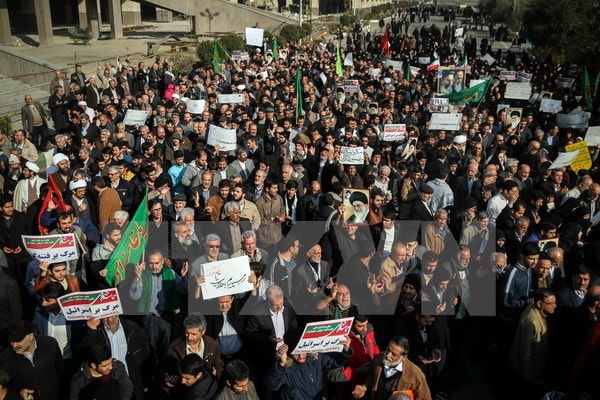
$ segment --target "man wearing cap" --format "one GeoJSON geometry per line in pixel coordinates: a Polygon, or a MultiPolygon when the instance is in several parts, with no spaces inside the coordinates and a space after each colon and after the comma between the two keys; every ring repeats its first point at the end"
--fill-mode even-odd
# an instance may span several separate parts
{"type": "Polygon", "coordinates": [[[43,106],[38,102],[33,100],[31,94],[26,94],[24,98],[25,104],[21,109],[21,117],[23,128],[30,133],[31,140],[35,147],[40,151],[45,151],[47,144],[49,134],[48,127],[48,123],[49,115],[43,106]]]}
{"type": "Polygon", "coordinates": [[[20,321],[9,328],[7,340],[10,344],[10,348],[6,348],[0,355],[0,366],[6,369],[11,379],[10,387],[20,394],[21,399],[50,400],[58,400],[61,378],[64,373],[64,364],[61,351],[56,340],[52,337],[48,336],[34,335],[34,326],[32,322],[26,321],[20,321]]]}
{"type": "Polygon", "coordinates": [[[22,212],[26,212],[28,206],[29,206],[39,198],[41,185],[47,182],[45,179],[41,178],[37,175],[40,169],[35,163],[27,161],[23,170],[23,176],[24,178],[17,183],[13,197],[13,204],[16,211],[22,212]]]}
{"type": "Polygon", "coordinates": [[[422,184],[419,188],[419,200],[416,201],[412,207],[409,213],[409,220],[429,221],[433,221],[433,213],[429,205],[431,199],[434,192],[432,188],[427,184],[422,184]]]}

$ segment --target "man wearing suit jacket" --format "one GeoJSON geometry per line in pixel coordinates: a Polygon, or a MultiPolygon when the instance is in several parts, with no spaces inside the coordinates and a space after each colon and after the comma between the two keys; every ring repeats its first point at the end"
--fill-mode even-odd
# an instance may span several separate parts
{"type": "Polygon", "coordinates": [[[420,199],[416,201],[410,211],[409,216],[409,220],[433,221],[433,214],[428,204],[432,197],[433,189],[427,184],[422,184],[419,189],[419,193],[420,199]]]}
{"type": "Polygon", "coordinates": [[[250,220],[246,218],[241,218],[241,212],[239,204],[234,201],[229,201],[223,207],[223,211],[226,217],[217,222],[215,226],[215,233],[217,233],[221,239],[221,250],[227,254],[231,254],[241,249],[242,233],[253,229],[250,220]]]}
{"type": "Polygon", "coordinates": [[[207,324],[206,335],[213,338],[219,342],[221,357],[226,361],[236,358],[244,358],[241,353],[244,352],[244,333],[243,329],[244,325],[244,316],[240,315],[241,308],[244,302],[240,299],[236,299],[234,295],[218,296],[218,310],[214,309],[207,317],[207,324]]]}
{"type": "Polygon", "coordinates": [[[49,116],[48,113],[42,105],[38,102],[33,100],[31,94],[26,94],[24,98],[25,104],[21,109],[21,117],[23,128],[30,133],[31,141],[38,150],[39,151],[45,151],[47,145],[49,132],[48,129],[48,120],[49,116]]]}
{"type": "MultiPolygon", "coordinates": [[[[256,360],[257,370],[264,373],[269,369],[275,360],[276,350],[284,344],[284,334],[289,331],[297,328],[297,323],[295,313],[291,306],[284,301],[283,291],[279,286],[271,285],[266,291],[266,300],[258,303],[245,323],[245,332],[248,333],[249,349],[254,353],[250,355],[256,360]]],[[[258,376],[263,375],[258,372],[258,376]]]]}
{"type": "Polygon", "coordinates": [[[320,245],[316,243],[307,253],[307,261],[293,269],[293,278],[292,297],[296,309],[300,314],[311,315],[315,313],[317,304],[325,297],[324,291],[328,284],[330,267],[322,258],[322,249],[320,245]]]}
{"type": "Polygon", "coordinates": [[[80,86],[81,88],[85,87],[86,79],[86,75],[82,72],[82,68],[81,64],[76,64],[75,67],[75,72],[71,74],[70,79],[70,84],[76,84],[80,86]]]}
{"type": "Polygon", "coordinates": [[[478,167],[476,163],[472,163],[467,166],[466,174],[458,178],[456,186],[454,188],[454,205],[456,210],[462,210],[466,203],[467,198],[472,197],[472,193],[478,193],[481,189],[481,183],[476,176],[478,172],[478,167]]]}

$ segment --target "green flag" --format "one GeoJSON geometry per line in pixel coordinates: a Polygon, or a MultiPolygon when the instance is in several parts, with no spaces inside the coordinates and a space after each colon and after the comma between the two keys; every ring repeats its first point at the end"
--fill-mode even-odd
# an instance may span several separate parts
{"type": "Polygon", "coordinates": [[[278,58],[278,43],[276,38],[274,38],[273,41],[273,60],[277,60],[278,58]]]}
{"type": "Polygon", "coordinates": [[[409,82],[413,77],[412,70],[410,64],[407,62],[406,74],[405,75],[406,78],[409,82]]]}
{"type": "Polygon", "coordinates": [[[468,57],[465,55],[463,59],[461,61],[458,66],[461,67],[466,67],[468,64],[468,57]]]}
{"type": "Polygon", "coordinates": [[[109,285],[115,287],[125,279],[125,274],[126,266],[131,263],[136,264],[140,262],[145,251],[148,239],[148,189],[146,189],[146,193],[137,210],[122,235],[122,239],[116,247],[113,252],[106,267],[107,272],[105,279],[109,285]]]}
{"type": "Polygon", "coordinates": [[[296,110],[296,118],[304,115],[303,105],[302,90],[302,83],[300,70],[298,70],[297,73],[295,87],[295,92],[297,101],[296,110]]]}
{"type": "Polygon", "coordinates": [[[447,98],[449,99],[449,103],[453,105],[458,107],[463,105],[469,102],[478,102],[484,97],[487,92],[490,83],[490,79],[489,79],[472,87],[458,92],[442,95],[439,97],[447,98]]]}
{"type": "Polygon", "coordinates": [[[600,71],[598,71],[597,77],[596,77],[593,90],[593,96],[595,99],[598,89],[598,88],[600,84],[600,71]]]}
{"type": "Polygon", "coordinates": [[[222,56],[218,42],[215,39],[213,49],[213,68],[215,71],[215,73],[220,74],[221,72],[221,68],[222,56]]]}
{"type": "Polygon", "coordinates": [[[342,62],[340,52],[339,44],[337,45],[336,58],[336,73],[338,77],[343,78],[344,75],[343,70],[342,62]]]}
{"type": "Polygon", "coordinates": [[[583,82],[583,90],[584,92],[587,109],[588,111],[592,111],[593,107],[593,90],[591,86],[591,85],[587,68],[587,66],[584,67],[583,82]]]}

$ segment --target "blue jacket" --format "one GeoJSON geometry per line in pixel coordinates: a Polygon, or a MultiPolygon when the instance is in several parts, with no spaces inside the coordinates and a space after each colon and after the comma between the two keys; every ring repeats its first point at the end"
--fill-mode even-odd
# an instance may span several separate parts
{"type": "Polygon", "coordinates": [[[530,298],[532,270],[524,266],[517,262],[508,268],[506,272],[506,279],[502,296],[502,307],[500,307],[499,314],[500,317],[511,321],[518,321],[527,304],[529,297],[530,298]]]}
{"type": "Polygon", "coordinates": [[[322,398],[323,386],[323,370],[328,371],[328,379],[334,381],[346,381],[341,367],[349,360],[352,354],[351,348],[348,352],[334,353],[323,353],[318,355],[318,359],[308,356],[305,362],[301,364],[293,362],[289,366],[281,367],[277,361],[267,375],[266,380],[267,388],[274,391],[280,390],[281,400],[310,400],[322,398]]]}

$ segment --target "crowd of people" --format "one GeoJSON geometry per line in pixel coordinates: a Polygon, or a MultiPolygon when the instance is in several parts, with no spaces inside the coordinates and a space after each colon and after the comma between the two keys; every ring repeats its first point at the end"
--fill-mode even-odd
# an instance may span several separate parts
{"type": "MultiPolygon", "coordinates": [[[[465,368],[490,367],[495,390],[510,386],[512,398],[537,399],[552,389],[574,398],[598,398],[598,337],[600,236],[596,223],[600,215],[599,147],[588,147],[592,162],[589,168],[554,167],[553,162],[567,145],[583,141],[586,130],[558,126],[555,114],[540,112],[538,101],[505,99],[506,81],[497,79],[498,67],[531,73],[532,94],[545,92],[562,101],[560,114],[586,108],[578,66],[496,51],[490,65],[488,47],[470,54],[467,65],[457,68],[464,54],[451,44],[454,28],[441,31],[433,25],[413,33],[392,32],[389,58],[404,62],[404,70],[386,65],[379,35],[368,39],[358,32],[341,55],[352,52],[352,62],[337,76],[335,52],[318,44],[281,46],[269,62],[263,49],[255,49],[248,60],[225,60],[216,68],[197,65],[190,71],[174,71],[169,61],[158,57],[150,66],[123,61],[98,65],[96,76],[86,76],[79,64],[68,78],[59,70],[50,84],[49,111],[27,94],[22,111],[23,129],[0,133],[2,196],[0,202],[0,323],[3,349],[0,355],[0,395],[7,399],[321,399],[442,399],[451,397],[465,368]],[[116,246],[127,238],[127,226],[143,201],[148,203],[148,228],[145,257],[128,265],[118,287],[124,314],[78,321],[67,320],[57,300],[68,293],[112,288],[108,266],[116,246]],[[462,116],[455,130],[430,129],[431,111],[441,75],[419,60],[437,53],[441,66],[455,68],[465,80],[492,79],[484,99],[454,108],[462,116]],[[248,257],[251,291],[204,300],[204,263],[248,257]],[[293,354],[306,323],[353,317],[350,334],[339,341],[343,351],[317,354],[293,354]],[[30,257],[20,235],[75,234],[78,259],[55,263],[30,257]],[[222,150],[213,134],[235,130],[236,150],[222,150]],[[146,123],[124,124],[129,109],[147,111],[146,123]],[[388,124],[404,124],[406,131],[392,142],[385,139],[388,124]],[[363,148],[363,160],[344,164],[346,149],[363,148]],[[195,115],[185,107],[189,100],[204,100],[204,109],[195,115]],[[221,94],[241,94],[243,103],[219,103],[221,94]],[[517,124],[511,124],[504,105],[522,110],[517,124]],[[45,172],[38,161],[39,153],[47,153],[52,163],[45,172]],[[343,80],[359,80],[358,90],[346,90],[343,80]],[[406,74],[407,65],[420,69],[406,74]],[[569,86],[557,78],[571,78],[569,86]]],[[[593,112],[589,123],[596,126],[598,114],[593,112]]]]}

